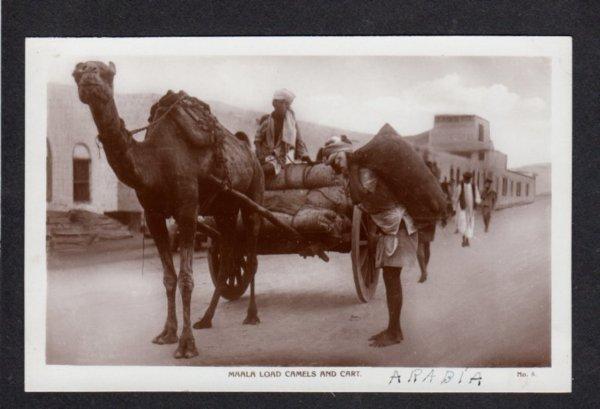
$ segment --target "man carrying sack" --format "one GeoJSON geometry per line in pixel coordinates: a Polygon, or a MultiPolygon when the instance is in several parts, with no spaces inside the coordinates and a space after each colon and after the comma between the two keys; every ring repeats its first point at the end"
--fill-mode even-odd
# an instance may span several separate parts
{"type": "MultiPolygon", "coordinates": [[[[379,234],[375,250],[375,268],[383,270],[383,276],[385,285],[388,311],[388,327],[370,338],[370,345],[374,347],[383,347],[399,343],[403,340],[400,319],[402,304],[402,289],[400,277],[402,268],[413,263],[416,258],[418,240],[417,231],[413,221],[403,205],[399,203],[384,181],[368,168],[360,167],[357,179],[349,175],[351,197],[371,218],[378,228],[379,234]]],[[[327,163],[331,165],[337,171],[349,174],[349,167],[348,162],[352,156],[351,152],[341,151],[330,156],[327,163]]]]}
{"type": "Polygon", "coordinates": [[[295,115],[291,108],[290,108],[295,96],[292,92],[286,89],[280,89],[274,93],[272,103],[274,110],[271,114],[264,115],[259,122],[259,127],[254,140],[257,156],[262,166],[266,176],[270,176],[277,175],[285,164],[292,161],[290,157],[290,151],[294,150],[293,159],[300,159],[303,161],[310,162],[307,149],[301,137],[295,115]]]}

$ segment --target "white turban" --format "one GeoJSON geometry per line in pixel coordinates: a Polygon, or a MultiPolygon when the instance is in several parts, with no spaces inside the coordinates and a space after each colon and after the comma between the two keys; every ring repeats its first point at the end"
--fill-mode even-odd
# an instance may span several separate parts
{"type": "Polygon", "coordinates": [[[273,100],[283,100],[287,102],[290,106],[295,98],[295,94],[289,90],[284,88],[276,91],[275,92],[273,96],[273,100]]]}

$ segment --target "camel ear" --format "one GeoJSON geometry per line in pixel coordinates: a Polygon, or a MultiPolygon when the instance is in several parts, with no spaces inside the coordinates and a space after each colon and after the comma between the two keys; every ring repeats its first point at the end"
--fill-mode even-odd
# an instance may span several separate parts
{"type": "Polygon", "coordinates": [[[116,73],[116,68],[115,64],[111,61],[109,63],[109,68],[113,75],[117,74],[116,73]]]}

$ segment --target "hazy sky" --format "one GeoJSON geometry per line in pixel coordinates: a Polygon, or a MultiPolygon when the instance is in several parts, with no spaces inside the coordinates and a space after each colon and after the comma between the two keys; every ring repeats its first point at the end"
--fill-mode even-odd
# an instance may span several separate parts
{"type": "MultiPolygon", "coordinates": [[[[374,133],[387,121],[402,135],[417,134],[433,127],[433,115],[441,113],[476,114],[490,120],[491,136],[496,148],[508,154],[510,166],[550,161],[551,68],[549,59],[513,57],[270,57],[199,57],[163,58],[117,57],[112,59],[118,68],[115,83],[116,92],[147,92],[164,93],[168,89],[183,90],[201,99],[220,101],[248,109],[270,112],[272,94],[275,89],[285,87],[293,91],[297,97],[293,105],[298,118],[351,130],[374,133]]],[[[50,81],[73,84],[70,74],[76,62],[97,58],[88,55],[77,60],[57,59],[50,75],[50,81]]]]}

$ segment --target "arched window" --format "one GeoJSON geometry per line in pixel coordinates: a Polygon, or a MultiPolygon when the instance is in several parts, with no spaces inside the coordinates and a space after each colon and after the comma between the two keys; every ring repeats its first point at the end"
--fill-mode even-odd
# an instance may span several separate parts
{"type": "Polygon", "coordinates": [[[76,144],[73,151],[73,198],[74,202],[90,202],[90,172],[91,158],[89,150],[84,144],[76,144]]]}
{"type": "Polygon", "coordinates": [[[46,201],[51,203],[52,199],[52,154],[49,142],[47,139],[46,165],[46,177],[47,181],[46,186],[46,201]]]}

